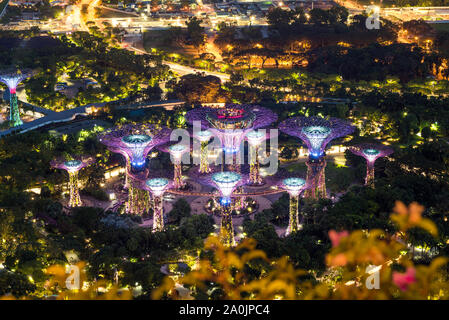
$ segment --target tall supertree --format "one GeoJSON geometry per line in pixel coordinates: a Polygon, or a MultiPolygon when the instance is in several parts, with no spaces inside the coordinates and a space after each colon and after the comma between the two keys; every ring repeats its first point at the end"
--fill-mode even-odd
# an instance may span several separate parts
{"type": "Polygon", "coordinates": [[[367,172],[365,180],[365,185],[369,186],[374,188],[374,175],[375,171],[374,168],[374,164],[377,159],[381,157],[385,157],[390,155],[393,153],[393,149],[391,147],[376,143],[365,143],[354,146],[351,146],[349,149],[351,152],[366,159],[367,165],[367,172]]]}
{"type": "Polygon", "coordinates": [[[94,159],[90,157],[80,157],[70,160],[66,160],[61,158],[55,159],[50,163],[52,167],[66,170],[69,175],[69,192],[70,198],[68,206],[71,207],[78,207],[82,205],[79,193],[79,189],[78,172],[83,168],[93,163],[94,159]]]}
{"type": "Polygon", "coordinates": [[[190,147],[179,143],[174,144],[164,145],[158,147],[161,151],[169,153],[172,157],[172,161],[174,166],[173,185],[173,189],[181,189],[184,185],[182,177],[182,157],[184,153],[190,152],[190,147]]]}
{"type": "Polygon", "coordinates": [[[233,246],[235,243],[232,219],[233,202],[231,198],[235,196],[234,192],[236,188],[246,183],[247,177],[239,173],[230,171],[225,171],[207,174],[202,174],[197,171],[192,171],[189,177],[203,184],[213,186],[219,191],[221,196],[219,202],[221,219],[219,236],[223,244],[229,246],[233,246]]]}
{"type": "Polygon", "coordinates": [[[221,210],[220,240],[227,246],[231,246],[235,245],[234,232],[232,219],[232,215],[231,196],[234,190],[242,180],[242,176],[236,172],[225,171],[216,173],[211,176],[211,180],[216,186],[220,192],[222,197],[220,200],[221,210]]]}
{"type": "Polygon", "coordinates": [[[283,121],[278,128],[283,132],[293,136],[299,137],[308,147],[309,157],[306,163],[307,167],[307,185],[311,187],[306,190],[306,197],[316,199],[326,197],[325,176],[325,168],[326,164],[325,157],[325,151],[326,147],[332,140],[352,133],[356,129],[350,123],[341,119],[333,118],[325,119],[317,117],[295,117],[283,121]]]}
{"type": "Polygon", "coordinates": [[[302,228],[299,222],[299,213],[298,215],[299,207],[299,196],[301,192],[305,190],[306,186],[306,181],[303,179],[294,177],[290,177],[282,180],[280,186],[288,192],[290,196],[289,215],[289,224],[286,233],[287,236],[291,233],[296,232],[302,228]]]}
{"type": "Polygon", "coordinates": [[[275,113],[268,109],[257,106],[249,105],[236,105],[232,104],[222,108],[217,108],[201,107],[188,111],[185,117],[188,122],[192,125],[196,122],[200,123],[202,129],[208,129],[212,134],[220,139],[224,153],[233,155],[232,162],[229,166],[229,170],[239,171],[239,166],[237,163],[236,154],[240,149],[241,144],[245,136],[249,131],[267,126],[276,121],[278,116],[275,113]]]}
{"type": "Polygon", "coordinates": [[[208,155],[209,157],[208,150],[208,143],[212,136],[212,133],[208,130],[202,130],[197,132],[196,133],[195,131],[193,136],[200,141],[201,145],[200,154],[200,161],[199,172],[202,173],[209,173],[211,170],[209,166],[208,155]]]}
{"type": "Polygon", "coordinates": [[[153,178],[145,180],[145,188],[152,193],[153,207],[153,232],[163,231],[164,227],[163,206],[163,196],[166,191],[170,186],[171,184],[169,180],[165,178],[153,178]]]}
{"type": "Polygon", "coordinates": [[[157,128],[155,125],[145,124],[136,125],[129,124],[112,128],[100,134],[99,141],[106,145],[111,152],[123,154],[126,161],[125,188],[128,187],[128,199],[126,211],[130,213],[140,214],[145,206],[138,203],[145,203],[146,194],[140,190],[134,190],[134,184],[130,181],[130,172],[137,173],[141,171],[145,168],[146,158],[149,153],[154,147],[169,142],[171,130],[167,128],[157,128]]]}
{"type": "Polygon", "coordinates": [[[0,81],[7,85],[9,89],[10,97],[10,110],[9,121],[11,127],[15,127],[23,124],[22,120],[20,118],[20,113],[18,105],[18,101],[16,93],[16,89],[19,83],[32,75],[29,71],[24,71],[20,73],[18,72],[10,72],[0,73],[0,81]]]}
{"type": "Polygon", "coordinates": [[[259,151],[260,145],[263,141],[267,139],[267,132],[259,130],[257,131],[253,130],[246,134],[246,139],[249,145],[249,151],[250,173],[249,184],[254,185],[258,185],[262,184],[262,178],[260,174],[259,151]]]}

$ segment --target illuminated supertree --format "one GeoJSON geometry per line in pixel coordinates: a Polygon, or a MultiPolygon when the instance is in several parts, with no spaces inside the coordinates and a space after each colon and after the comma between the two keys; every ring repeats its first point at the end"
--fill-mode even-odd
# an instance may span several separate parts
{"type": "Polygon", "coordinates": [[[290,177],[282,180],[280,186],[288,192],[290,196],[289,215],[289,224],[286,233],[288,235],[293,232],[295,232],[301,229],[301,226],[299,222],[299,218],[298,214],[299,208],[299,196],[302,191],[306,189],[306,181],[303,179],[294,177],[290,177]]]}
{"type": "Polygon", "coordinates": [[[393,148],[381,144],[373,143],[365,143],[359,145],[353,146],[349,148],[351,152],[366,159],[367,165],[367,172],[365,180],[365,185],[370,186],[374,189],[374,172],[375,174],[374,165],[375,161],[379,158],[388,156],[393,153],[393,148]]]}
{"type": "Polygon", "coordinates": [[[249,105],[228,105],[223,108],[217,108],[201,107],[188,111],[185,117],[187,121],[192,125],[196,122],[200,123],[202,129],[208,129],[212,134],[220,139],[224,153],[233,155],[232,163],[230,164],[229,169],[237,171],[240,169],[236,159],[236,154],[240,149],[241,144],[245,136],[249,131],[267,126],[276,121],[278,116],[275,113],[268,109],[257,106],[249,105]]]}
{"type": "Polygon", "coordinates": [[[182,157],[184,153],[190,152],[190,148],[182,144],[173,144],[169,146],[162,146],[158,148],[165,152],[167,152],[171,154],[174,167],[173,186],[174,189],[181,189],[184,185],[182,177],[182,157]]]}
{"type": "Polygon", "coordinates": [[[208,150],[208,143],[212,136],[212,133],[208,130],[202,130],[194,133],[194,137],[199,140],[201,144],[200,157],[200,161],[199,172],[202,173],[208,173],[211,171],[209,166],[208,155],[209,157],[208,150]]]}
{"type": "Polygon", "coordinates": [[[191,171],[190,177],[198,181],[199,183],[215,187],[220,192],[219,209],[221,217],[220,230],[219,236],[223,244],[230,246],[235,245],[232,217],[233,203],[232,199],[235,195],[233,193],[236,188],[246,183],[247,177],[236,172],[226,171],[215,173],[211,173],[206,175],[202,174],[197,171],[191,171]]]}
{"type": "Polygon", "coordinates": [[[171,130],[166,128],[161,129],[149,124],[136,125],[128,124],[121,126],[112,128],[100,134],[99,141],[106,145],[111,152],[122,154],[126,158],[125,188],[129,188],[128,195],[128,200],[126,208],[126,212],[138,214],[142,212],[143,205],[138,205],[145,203],[147,195],[141,190],[134,190],[134,185],[130,180],[130,172],[138,173],[145,168],[146,158],[149,153],[154,147],[169,142],[171,130]]]}
{"type": "Polygon", "coordinates": [[[308,168],[307,175],[307,185],[311,186],[306,190],[306,197],[316,199],[326,197],[325,176],[325,168],[326,164],[325,157],[325,151],[326,147],[331,140],[347,135],[353,132],[355,128],[348,122],[340,119],[333,118],[325,119],[317,117],[295,117],[283,121],[278,128],[286,134],[298,137],[308,146],[309,158],[306,164],[308,168]]]}
{"type": "Polygon", "coordinates": [[[163,206],[163,196],[165,192],[170,186],[171,184],[169,180],[165,178],[153,178],[145,180],[145,185],[144,187],[152,193],[153,211],[153,232],[163,231],[164,227],[163,206]]]}
{"type": "Polygon", "coordinates": [[[224,245],[231,246],[235,245],[233,224],[232,221],[232,216],[231,197],[232,193],[239,183],[241,183],[242,179],[241,175],[235,172],[224,171],[222,172],[216,173],[211,176],[211,180],[216,186],[220,192],[222,197],[220,200],[221,208],[221,214],[220,237],[224,245]]]}
{"type": "Polygon", "coordinates": [[[259,151],[260,145],[263,141],[267,139],[267,132],[260,130],[256,131],[254,130],[246,133],[246,138],[248,142],[250,148],[249,152],[250,172],[249,184],[254,185],[258,185],[262,184],[262,178],[260,174],[259,151]]]}
{"type": "Polygon", "coordinates": [[[66,161],[65,159],[55,159],[50,163],[53,168],[63,169],[67,171],[69,175],[69,193],[70,197],[68,205],[70,207],[78,207],[82,205],[79,193],[79,189],[78,172],[83,168],[93,163],[95,159],[88,157],[82,158],[74,158],[76,159],[66,161]]]}
{"type": "Polygon", "coordinates": [[[15,127],[24,124],[20,118],[20,114],[16,92],[16,89],[19,83],[25,79],[31,76],[31,72],[25,71],[21,73],[16,72],[0,73],[0,81],[7,85],[9,89],[10,97],[10,114],[9,119],[11,127],[15,127]]]}

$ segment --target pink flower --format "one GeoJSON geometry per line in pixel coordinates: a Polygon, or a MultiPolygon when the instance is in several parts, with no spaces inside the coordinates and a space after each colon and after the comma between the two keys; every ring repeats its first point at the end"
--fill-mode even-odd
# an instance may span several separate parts
{"type": "Polygon", "coordinates": [[[349,235],[348,231],[345,231],[337,232],[334,230],[330,230],[328,233],[330,239],[332,243],[333,248],[334,247],[338,246],[342,238],[346,237],[349,235]]]}
{"type": "Polygon", "coordinates": [[[408,285],[415,282],[416,280],[415,276],[416,270],[412,267],[408,267],[405,273],[393,272],[392,279],[394,284],[402,291],[406,291],[408,287],[408,285]]]}

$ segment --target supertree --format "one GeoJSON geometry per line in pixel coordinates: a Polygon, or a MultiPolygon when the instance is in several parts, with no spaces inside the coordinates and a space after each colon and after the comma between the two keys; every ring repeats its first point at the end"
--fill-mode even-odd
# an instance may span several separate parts
{"type": "Polygon", "coordinates": [[[198,181],[199,183],[215,187],[219,192],[221,196],[219,202],[219,209],[221,217],[220,230],[219,236],[223,244],[228,246],[232,246],[235,244],[232,217],[232,213],[233,207],[231,198],[236,195],[233,194],[236,188],[246,183],[247,177],[239,173],[230,171],[225,171],[203,175],[196,171],[192,171],[190,177],[198,181]]]}
{"type": "Polygon", "coordinates": [[[171,182],[165,178],[152,178],[146,180],[144,187],[152,193],[153,211],[153,232],[158,232],[164,229],[163,204],[163,196],[166,190],[171,187],[171,182]]]}
{"type": "Polygon", "coordinates": [[[250,148],[249,152],[250,172],[249,184],[254,185],[258,185],[262,184],[262,178],[260,174],[259,151],[260,145],[263,141],[267,139],[267,132],[259,130],[257,131],[253,130],[246,134],[246,139],[248,142],[250,148]]]}
{"type": "Polygon", "coordinates": [[[140,206],[139,203],[145,203],[146,194],[141,192],[143,190],[134,190],[134,184],[130,182],[130,172],[138,173],[145,168],[146,158],[149,153],[154,147],[169,142],[171,130],[167,128],[157,128],[155,125],[145,124],[136,125],[130,124],[125,125],[112,128],[100,134],[99,141],[106,145],[111,152],[122,154],[125,158],[126,162],[125,179],[125,188],[129,188],[128,195],[128,199],[126,212],[139,214],[145,206],[140,206]]]}
{"type": "Polygon", "coordinates": [[[199,172],[202,173],[208,173],[211,171],[209,166],[208,155],[209,157],[208,150],[208,143],[212,136],[212,133],[208,130],[200,130],[202,131],[195,132],[193,136],[200,141],[201,145],[200,154],[200,161],[199,172]]]}
{"type": "Polygon", "coordinates": [[[240,149],[241,144],[245,136],[249,131],[267,126],[276,121],[278,116],[275,113],[268,109],[252,105],[236,105],[232,104],[222,108],[216,108],[202,107],[196,108],[187,112],[185,118],[192,126],[196,122],[200,123],[202,129],[208,129],[212,134],[220,139],[224,153],[227,154],[233,154],[232,162],[229,167],[230,170],[238,171],[239,169],[236,158],[236,154],[240,149]]]}
{"type": "Polygon", "coordinates": [[[187,146],[177,143],[179,144],[172,144],[168,146],[160,146],[159,149],[164,152],[167,152],[171,154],[174,167],[173,185],[173,189],[181,189],[184,185],[182,177],[182,157],[184,153],[190,152],[190,148],[187,146]]]}
{"type": "Polygon", "coordinates": [[[301,226],[299,222],[299,217],[298,213],[299,209],[299,196],[301,192],[305,190],[306,186],[306,182],[303,178],[291,177],[282,180],[280,186],[289,193],[290,198],[289,213],[289,224],[286,233],[288,235],[293,232],[300,230],[301,226]]]}
{"type": "Polygon", "coordinates": [[[374,188],[374,172],[375,174],[374,165],[375,161],[379,158],[388,156],[393,153],[393,149],[391,147],[376,143],[365,143],[354,146],[350,146],[349,150],[356,155],[361,156],[366,159],[367,165],[367,172],[365,180],[365,185],[369,186],[374,188]]]}
{"type": "Polygon", "coordinates": [[[52,167],[66,170],[69,175],[69,186],[70,198],[68,206],[71,207],[78,207],[82,204],[79,193],[79,189],[78,172],[83,168],[93,163],[94,159],[90,157],[80,157],[70,160],[66,160],[61,158],[55,159],[50,163],[52,167]]]}
{"type": "Polygon", "coordinates": [[[20,73],[18,72],[10,72],[0,73],[0,81],[7,85],[9,89],[10,97],[10,114],[9,119],[11,127],[15,127],[24,124],[20,118],[20,114],[19,110],[17,97],[16,93],[16,89],[19,83],[32,75],[29,71],[24,71],[20,73]]]}
{"type": "MultiPolygon", "coordinates": [[[[246,134],[253,130],[268,126],[277,120],[277,114],[268,109],[253,105],[242,105],[230,104],[223,108],[217,108],[201,107],[188,111],[185,116],[188,123],[195,126],[195,122],[199,122],[202,129],[210,131],[215,137],[219,138],[225,159],[224,163],[228,164],[227,171],[241,172],[240,162],[237,157],[246,134]],[[228,155],[232,157],[228,161],[228,155]]],[[[236,206],[242,208],[246,205],[243,196],[235,198],[236,206]]],[[[235,193],[243,193],[240,187],[235,193]]]]}
{"type": "Polygon", "coordinates": [[[326,197],[325,176],[325,168],[326,164],[325,157],[325,149],[329,142],[335,139],[352,133],[355,129],[350,123],[341,119],[333,118],[325,119],[317,117],[295,117],[283,121],[279,126],[280,131],[293,136],[299,137],[308,147],[309,157],[306,163],[307,167],[307,185],[311,187],[306,190],[306,197],[316,199],[326,197]]]}

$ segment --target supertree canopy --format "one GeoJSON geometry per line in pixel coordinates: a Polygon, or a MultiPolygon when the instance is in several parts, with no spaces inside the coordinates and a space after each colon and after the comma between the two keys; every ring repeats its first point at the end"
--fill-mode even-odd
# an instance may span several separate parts
{"type": "Polygon", "coordinates": [[[167,128],[160,129],[153,125],[147,124],[134,125],[130,124],[121,126],[115,127],[104,132],[99,135],[99,140],[108,147],[110,151],[124,155],[132,170],[139,171],[144,167],[146,157],[151,149],[161,144],[169,142],[171,130],[167,128]]]}
{"type": "Polygon", "coordinates": [[[22,73],[16,72],[8,72],[0,73],[0,81],[7,85],[9,89],[10,95],[10,114],[9,119],[11,127],[15,127],[23,124],[20,118],[20,114],[19,110],[17,97],[16,93],[16,89],[19,83],[25,79],[31,76],[31,72],[27,71],[20,72],[22,73]]]}
{"type": "Polygon", "coordinates": [[[360,144],[349,148],[351,152],[357,155],[365,158],[367,162],[367,172],[365,180],[365,185],[369,186],[374,187],[374,163],[378,158],[388,156],[393,153],[393,149],[391,147],[376,143],[363,143],[365,144],[360,144]]]}
{"type": "Polygon", "coordinates": [[[224,153],[235,153],[239,151],[241,143],[246,133],[251,130],[266,127],[277,120],[277,115],[269,109],[251,105],[228,105],[223,108],[218,108],[200,107],[187,112],[186,119],[192,126],[196,121],[200,121],[202,129],[208,129],[216,136],[220,139],[224,153]]]}
{"type": "Polygon", "coordinates": [[[295,117],[283,121],[278,128],[286,134],[298,137],[305,143],[308,148],[309,154],[309,158],[306,164],[308,168],[307,177],[307,184],[311,187],[306,192],[306,197],[315,198],[326,197],[325,179],[324,170],[326,165],[325,158],[325,149],[329,142],[335,139],[352,133],[355,129],[350,123],[341,119],[333,118],[325,119],[317,117],[295,117]]]}
{"type": "Polygon", "coordinates": [[[169,180],[165,178],[153,178],[145,181],[145,188],[151,192],[153,196],[153,231],[155,232],[162,231],[164,228],[163,205],[163,196],[165,192],[170,186],[171,184],[169,180]]]}
{"type": "Polygon", "coordinates": [[[157,128],[155,125],[145,124],[136,125],[130,124],[125,125],[112,128],[100,134],[99,141],[106,145],[111,152],[122,154],[126,160],[125,188],[129,188],[128,195],[128,199],[126,211],[130,213],[141,213],[144,209],[146,205],[137,205],[146,203],[147,194],[134,189],[133,183],[129,181],[131,171],[137,173],[141,171],[145,168],[146,158],[149,153],[154,147],[169,142],[171,130],[167,128],[157,128]]]}
{"type": "Polygon", "coordinates": [[[70,160],[66,160],[61,158],[55,159],[50,163],[52,167],[66,170],[69,174],[69,190],[70,198],[68,206],[71,207],[76,207],[81,206],[82,203],[80,198],[79,191],[78,173],[82,168],[87,166],[93,163],[94,159],[90,157],[80,157],[70,160]]]}
{"type": "Polygon", "coordinates": [[[300,226],[298,213],[299,209],[298,206],[300,193],[306,188],[306,182],[303,178],[291,177],[282,180],[280,186],[288,192],[290,196],[289,215],[289,224],[287,229],[286,234],[287,235],[293,232],[300,230],[300,226]]]}

